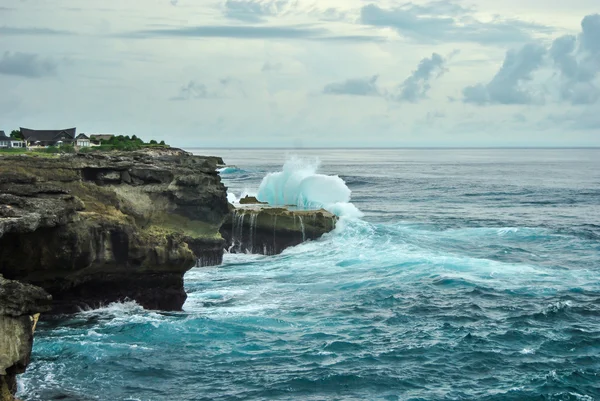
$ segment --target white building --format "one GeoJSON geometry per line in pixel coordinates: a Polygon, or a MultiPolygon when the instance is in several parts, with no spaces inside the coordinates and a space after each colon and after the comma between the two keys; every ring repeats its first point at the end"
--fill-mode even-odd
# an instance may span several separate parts
{"type": "Polygon", "coordinates": [[[86,135],[82,133],[76,137],[76,146],[79,147],[89,147],[91,146],[91,142],[89,137],[86,135]]]}
{"type": "Polygon", "coordinates": [[[4,131],[0,131],[0,148],[25,148],[26,146],[24,141],[21,141],[10,137],[6,135],[4,131]]]}

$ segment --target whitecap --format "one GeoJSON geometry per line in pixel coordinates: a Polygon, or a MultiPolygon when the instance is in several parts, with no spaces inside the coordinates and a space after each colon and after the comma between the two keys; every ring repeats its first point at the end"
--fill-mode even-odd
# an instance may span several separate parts
{"type": "Polygon", "coordinates": [[[267,174],[263,179],[258,189],[257,198],[273,206],[293,206],[305,210],[320,209],[322,208],[338,216],[357,218],[363,217],[363,213],[350,202],[351,196],[351,191],[342,178],[336,175],[330,176],[316,173],[319,167],[319,160],[309,160],[292,157],[285,162],[282,171],[267,174]]]}
{"type": "Polygon", "coordinates": [[[525,348],[519,352],[521,353],[519,354],[528,355],[536,353],[534,352],[536,351],[530,348],[525,348]]]}

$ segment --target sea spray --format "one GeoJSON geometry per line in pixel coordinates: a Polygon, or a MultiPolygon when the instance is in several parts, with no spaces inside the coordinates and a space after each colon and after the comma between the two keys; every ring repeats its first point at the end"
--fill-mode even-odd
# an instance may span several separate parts
{"type": "Polygon", "coordinates": [[[322,208],[341,217],[351,217],[360,218],[363,214],[350,202],[351,196],[351,191],[339,176],[330,176],[316,173],[319,167],[319,161],[310,161],[293,157],[285,162],[282,171],[267,174],[263,179],[258,189],[257,198],[262,201],[274,206],[292,206],[307,210],[318,209],[322,208]]]}

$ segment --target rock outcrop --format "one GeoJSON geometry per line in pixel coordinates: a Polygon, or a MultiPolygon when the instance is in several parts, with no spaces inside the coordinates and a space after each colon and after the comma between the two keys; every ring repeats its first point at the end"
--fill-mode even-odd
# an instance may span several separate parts
{"type": "Polygon", "coordinates": [[[238,206],[227,218],[223,224],[220,231],[227,242],[229,251],[235,253],[254,253],[268,255],[280,254],[286,248],[297,245],[309,240],[314,240],[331,231],[335,228],[337,220],[336,216],[325,210],[294,210],[286,208],[247,204],[238,206]]]}
{"type": "Polygon", "coordinates": [[[183,283],[183,274],[196,264],[213,265],[221,263],[225,242],[219,233],[219,227],[230,210],[225,189],[215,168],[223,161],[218,158],[194,156],[186,152],[175,150],[152,150],[122,153],[91,153],[45,157],[27,155],[0,156],[0,273],[9,279],[19,280],[42,287],[52,295],[56,312],[71,312],[83,307],[93,307],[127,298],[135,300],[147,309],[180,310],[186,298],[183,283]]]}
{"type": "Polygon", "coordinates": [[[30,361],[33,342],[33,334],[39,314],[50,310],[51,298],[49,294],[39,287],[4,279],[0,274],[0,401],[12,401],[16,392],[16,375],[24,372],[30,361]]]}

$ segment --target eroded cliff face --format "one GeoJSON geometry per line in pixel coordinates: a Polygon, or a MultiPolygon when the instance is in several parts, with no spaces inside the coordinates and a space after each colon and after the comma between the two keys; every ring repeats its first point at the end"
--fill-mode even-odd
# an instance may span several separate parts
{"type": "Polygon", "coordinates": [[[51,298],[49,294],[39,287],[4,279],[0,274],[0,401],[12,401],[16,392],[16,375],[24,372],[30,361],[33,342],[33,335],[39,314],[50,310],[51,298]]]}
{"type": "Polygon", "coordinates": [[[225,242],[219,233],[219,227],[229,211],[225,188],[216,171],[216,165],[223,162],[217,158],[193,156],[180,150],[163,150],[122,153],[98,153],[66,155],[55,157],[9,156],[0,157],[0,273],[7,278],[31,283],[43,288],[53,295],[55,311],[74,311],[79,308],[92,307],[128,298],[135,300],[147,309],[180,310],[186,298],[183,286],[183,274],[199,262],[202,266],[220,264],[225,242]]]}
{"type": "Polygon", "coordinates": [[[269,255],[275,255],[280,253],[286,248],[298,245],[309,240],[314,240],[335,229],[338,218],[327,210],[294,210],[278,207],[272,207],[259,203],[246,201],[229,215],[221,227],[221,233],[227,242],[229,251],[235,253],[249,253],[269,255]]]}

